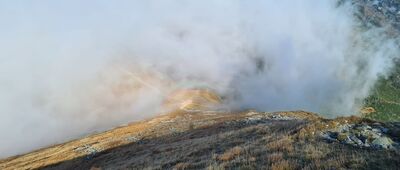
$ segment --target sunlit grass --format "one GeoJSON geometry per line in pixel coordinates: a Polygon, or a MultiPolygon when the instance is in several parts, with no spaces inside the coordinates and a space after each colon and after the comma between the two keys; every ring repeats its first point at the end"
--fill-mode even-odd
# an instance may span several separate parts
{"type": "Polygon", "coordinates": [[[374,89],[372,95],[365,100],[365,106],[369,107],[373,107],[376,111],[376,112],[365,115],[365,117],[376,120],[383,121],[400,121],[400,88],[396,88],[393,84],[393,80],[389,79],[386,80],[382,79],[380,81],[374,89]]]}

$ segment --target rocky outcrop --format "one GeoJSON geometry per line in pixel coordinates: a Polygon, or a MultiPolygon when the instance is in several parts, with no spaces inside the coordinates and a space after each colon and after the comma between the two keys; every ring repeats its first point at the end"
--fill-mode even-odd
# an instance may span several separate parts
{"type": "Polygon", "coordinates": [[[329,129],[321,132],[320,136],[324,139],[331,142],[339,142],[345,144],[352,145],[358,147],[368,148],[385,149],[399,149],[399,143],[394,141],[390,135],[389,129],[384,127],[379,123],[375,123],[371,125],[365,124],[344,124],[337,127],[333,129],[329,129]]]}

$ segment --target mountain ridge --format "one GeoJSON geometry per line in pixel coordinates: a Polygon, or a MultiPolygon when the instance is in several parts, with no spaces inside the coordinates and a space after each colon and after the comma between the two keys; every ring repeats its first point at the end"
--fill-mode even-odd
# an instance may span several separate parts
{"type": "MultiPolygon", "coordinates": [[[[356,117],[345,117],[334,119],[325,119],[314,113],[301,111],[287,112],[276,112],[270,113],[266,112],[246,111],[234,113],[227,112],[199,111],[190,112],[184,111],[177,111],[162,116],[116,128],[108,131],[36,151],[23,155],[11,157],[0,161],[0,169],[88,169],[92,168],[109,169],[190,169],[206,168],[211,169],[240,167],[259,168],[269,168],[273,169],[280,168],[349,168],[366,169],[383,166],[389,168],[394,168],[398,165],[400,153],[398,149],[382,149],[377,147],[365,148],[355,145],[351,145],[340,140],[330,141],[322,135],[342,125],[355,124],[365,126],[379,122],[356,117]],[[323,164],[319,161],[328,161],[328,164],[323,164]],[[325,155],[322,150],[331,156],[325,155]]],[[[400,128],[399,124],[392,125],[379,123],[382,126],[388,129],[387,135],[397,143],[399,136],[393,136],[400,128]]]]}

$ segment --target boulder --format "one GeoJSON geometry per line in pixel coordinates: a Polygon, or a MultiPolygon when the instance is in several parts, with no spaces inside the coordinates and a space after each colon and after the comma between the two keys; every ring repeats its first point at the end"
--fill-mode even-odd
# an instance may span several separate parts
{"type": "Polygon", "coordinates": [[[356,145],[360,146],[364,146],[364,143],[354,135],[351,135],[350,138],[356,145]]]}
{"type": "Polygon", "coordinates": [[[379,137],[372,141],[372,146],[376,148],[382,148],[387,149],[391,147],[393,143],[393,142],[390,138],[386,137],[379,137]]]}

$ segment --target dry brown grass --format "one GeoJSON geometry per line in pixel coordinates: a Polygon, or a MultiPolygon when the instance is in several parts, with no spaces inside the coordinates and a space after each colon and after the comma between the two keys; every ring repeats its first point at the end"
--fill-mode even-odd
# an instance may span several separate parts
{"type": "Polygon", "coordinates": [[[284,136],[283,138],[270,142],[266,145],[267,148],[272,151],[284,152],[288,152],[289,153],[293,151],[294,150],[293,145],[293,140],[288,136],[284,136]]]}
{"type": "Polygon", "coordinates": [[[218,160],[223,161],[229,161],[240,155],[243,151],[243,148],[239,146],[235,146],[237,147],[234,147],[223,153],[222,155],[218,156],[218,160]]]}
{"type": "Polygon", "coordinates": [[[102,168],[94,166],[89,169],[91,170],[102,170],[102,168]]]}
{"type": "Polygon", "coordinates": [[[326,156],[326,152],[325,154],[324,152],[320,150],[320,148],[313,145],[307,144],[304,149],[304,155],[305,159],[313,160],[317,160],[322,158],[326,156]]]}
{"type": "Polygon", "coordinates": [[[296,169],[296,167],[293,163],[292,161],[285,160],[281,160],[273,163],[272,164],[270,168],[272,170],[291,170],[296,169]]]}
{"type": "Polygon", "coordinates": [[[214,92],[210,90],[206,89],[182,89],[184,90],[179,90],[172,92],[164,102],[164,106],[166,110],[207,110],[211,108],[221,104],[222,102],[221,98],[214,92]]]}
{"type": "Polygon", "coordinates": [[[270,162],[278,162],[283,160],[283,153],[277,152],[276,153],[272,153],[267,155],[267,160],[270,162]]]}
{"type": "MultiPolygon", "coordinates": [[[[314,120],[315,116],[310,117],[315,121],[294,120],[285,121],[269,120],[259,123],[247,123],[247,112],[235,114],[199,114],[195,113],[163,116],[147,121],[119,128],[100,134],[87,137],[83,139],[41,150],[25,155],[0,161],[0,169],[24,169],[44,166],[71,159],[73,159],[48,168],[50,169],[89,169],[93,167],[100,167],[105,169],[245,169],[358,169],[366,167],[372,169],[392,169],[400,164],[400,153],[383,151],[372,151],[354,148],[336,143],[327,143],[318,139],[311,132],[317,132],[320,125],[323,128],[333,127],[342,122],[349,121],[353,118],[340,118],[336,120],[326,120],[322,119],[314,120]],[[75,147],[79,147],[85,144],[98,148],[111,149],[104,152],[100,152],[90,159],[85,159],[85,153],[73,151],[75,147]],[[140,142],[126,145],[126,139],[139,134],[140,142]]],[[[282,114],[292,115],[297,112],[286,112],[282,114]]],[[[307,116],[307,113],[299,112],[300,116],[307,116]]]]}
{"type": "Polygon", "coordinates": [[[188,168],[189,168],[190,164],[191,163],[181,163],[183,162],[176,164],[173,169],[176,170],[184,170],[188,168]]]}

